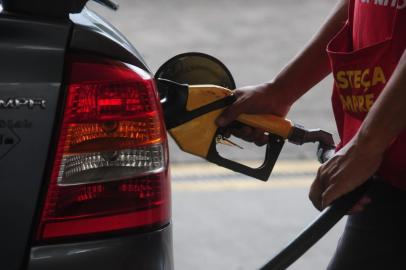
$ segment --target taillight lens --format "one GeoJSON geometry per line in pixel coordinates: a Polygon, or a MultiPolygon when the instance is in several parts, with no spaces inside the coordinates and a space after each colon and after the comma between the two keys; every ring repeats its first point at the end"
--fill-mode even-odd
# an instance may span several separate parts
{"type": "Polygon", "coordinates": [[[163,226],[170,221],[170,186],[167,169],[168,161],[167,142],[162,115],[153,78],[143,70],[133,66],[111,61],[76,57],[70,59],[68,67],[67,96],[54,164],[37,235],[37,240],[76,236],[127,229],[163,226]]]}

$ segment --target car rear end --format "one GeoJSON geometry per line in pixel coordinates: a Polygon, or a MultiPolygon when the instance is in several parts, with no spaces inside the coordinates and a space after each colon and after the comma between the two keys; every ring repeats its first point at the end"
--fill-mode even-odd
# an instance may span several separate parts
{"type": "MultiPolygon", "coordinates": [[[[3,37],[0,41],[0,190],[0,236],[3,243],[0,254],[3,269],[173,269],[170,197],[170,182],[168,170],[168,148],[165,128],[154,79],[139,54],[120,33],[91,11],[84,9],[81,13],[64,17],[68,13],[58,12],[37,15],[35,10],[18,9],[18,5],[8,5],[4,0],[5,10],[0,15],[0,27],[3,37]]],[[[56,5],[51,1],[42,1],[48,5],[56,5]]]]}

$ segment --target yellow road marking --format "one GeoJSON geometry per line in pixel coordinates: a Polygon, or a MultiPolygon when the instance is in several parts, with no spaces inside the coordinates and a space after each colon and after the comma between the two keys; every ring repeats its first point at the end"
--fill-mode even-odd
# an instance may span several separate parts
{"type": "Polygon", "coordinates": [[[176,181],[172,182],[172,190],[177,191],[207,192],[208,191],[213,192],[218,191],[241,190],[256,190],[275,189],[298,188],[308,188],[312,182],[314,178],[310,176],[305,177],[285,178],[278,178],[278,180],[271,180],[267,182],[263,182],[255,179],[249,180],[243,180],[233,179],[221,180],[199,181],[189,181],[191,182],[184,181],[178,182],[176,181]]]}
{"type": "MultiPolygon", "coordinates": [[[[177,164],[171,164],[171,173],[173,178],[180,177],[197,175],[201,176],[214,175],[226,175],[234,173],[234,172],[216,165],[206,162],[208,163],[177,164]]],[[[317,161],[309,160],[287,160],[285,161],[278,161],[275,165],[273,170],[273,174],[294,173],[316,173],[317,169],[320,165],[317,161]]],[[[253,166],[258,164],[258,162],[251,162],[244,162],[249,166],[253,166]]]]}

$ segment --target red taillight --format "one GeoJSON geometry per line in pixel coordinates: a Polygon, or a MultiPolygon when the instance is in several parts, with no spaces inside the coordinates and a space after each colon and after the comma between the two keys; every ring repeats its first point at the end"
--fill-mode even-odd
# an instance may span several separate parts
{"type": "Polygon", "coordinates": [[[167,141],[155,85],[153,79],[144,71],[136,67],[111,61],[75,58],[68,64],[67,97],[54,164],[36,239],[43,240],[72,236],[77,236],[128,229],[161,226],[168,223],[170,218],[170,186],[168,175],[167,141]]]}

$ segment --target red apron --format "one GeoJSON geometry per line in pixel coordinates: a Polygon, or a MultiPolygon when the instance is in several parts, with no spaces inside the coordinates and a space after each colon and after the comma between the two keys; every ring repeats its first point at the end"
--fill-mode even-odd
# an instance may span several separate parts
{"type": "MultiPolygon", "coordinates": [[[[338,130],[341,141],[338,149],[350,141],[356,133],[371,107],[376,100],[388,81],[396,67],[406,47],[406,9],[403,8],[405,0],[392,1],[386,0],[380,1],[350,0],[349,18],[345,25],[328,45],[327,50],[329,55],[335,82],[332,97],[332,104],[338,130]],[[395,5],[391,34],[381,41],[354,50],[353,36],[354,18],[354,7],[362,2],[363,8],[369,8],[369,5],[377,5],[377,2],[395,5]]],[[[383,162],[378,172],[385,180],[398,187],[406,189],[406,131],[403,131],[392,144],[385,154],[383,162]]],[[[406,117],[405,114],[398,117],[406,117]]]]}

